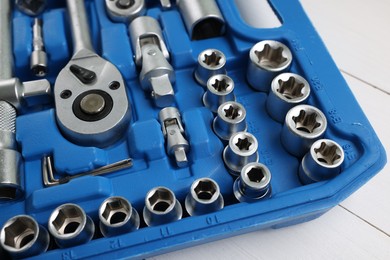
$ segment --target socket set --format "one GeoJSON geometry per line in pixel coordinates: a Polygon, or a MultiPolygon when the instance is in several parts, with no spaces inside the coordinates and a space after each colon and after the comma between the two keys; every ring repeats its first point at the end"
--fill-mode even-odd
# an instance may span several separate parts
{"type": "Polygon", "coordinates": [[[270,4],[283,23],[281,27],[269,29],[253,28],[244,22],[233,0],[84,0],[4,0],[0,7],[1,32],[0,51],[0,258],[62,259],[123,258],[144,258],[218,239],[266,228],[278,228],[308,221],[320,216],[351,194],[377,173],[386,163],[385,151],[375,133],[297,0],[269,0],[270,4]]]}

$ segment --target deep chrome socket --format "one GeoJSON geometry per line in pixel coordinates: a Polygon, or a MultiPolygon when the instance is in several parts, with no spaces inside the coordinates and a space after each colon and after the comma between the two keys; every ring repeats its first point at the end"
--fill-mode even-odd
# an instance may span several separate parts
{"type": "Polygon", "coordinates": [[[267,166],[261,163],[253,162],[255,163],[250,163],[245,166],[240,173],[240,177],[235,180],[233,188],[234,194],[238,201],[243,202],[253,202],[262,199],[267,198],[271,196],[271,183],[270,185],[271,178],[271,174],[267,166]]]}
{"type": "Polygon", "coordinates": [[[44,227],[40,225],[31,217],[27,215],[18,215],[10,219],[5,223],[0,232],[0,243],[3,248],[13,257],[18,258],[23,258],[41,254],[45,252],[48,248],[50,239],[49,235],[47,231],[44,227]]]}
{"type": "Polygon", "coordinates": [[[225,148],[223,152],[223,159],[226,166],[230,174],[235,177],[239,176],[242,169],[246,164],[253,162],[258,162],[259,158],[258,151],[258,142],[256,138],[251,133],[245,132],[238,132],[231,136],[229,140],[229,144],[225,148]]]}
{"type": "Polygon", "coordinates": [[[134,209],[129,201],[123,197],[116,196],[108,198],[100,205],[99,210],[100,230],[104,237],[110,237],[130,232],[138,229],[140,224],[140,220],[138,212],[134,209]]]}
{"type": "Polygon", "coordinates": [[[207,90],[203,96],[203,104],[208,108],[214,113],[217,113],[219,106],[228,101],[235,101],[234,88],[234,83],[232,79],[228,76],[223,74],[219,74],[211,77],[207,83],[207,90]]]}
{"type": "Polygon", "coordinates": [[[193,182],[191,186],[190,191],[187,196],[185,200],[185,207],[190,216],[194,216],[206,214],[220,210],[224,207],[224,201],[220,191],[219,185],[213,180],[209,178],[202,178],[193,182]]]}
{"type": "Polygon", "coordinates": [[[33,30],[33,50],[31,54],[30,61],[30,68],[34,75],[38,77],[42,77],[46,76],[47,70],[47,56],[43,39],[42,28],[42,20],[37,18],[34,19],[33,30]]]}
{"type": "Polygon", "coordinates": [[[279,74],[287,71],[290,67],[292,60],[292,54],[290,50],[287,46],[280,42],[271,40],[267,40],[259,42],[252,47],[249,54],[249,63],[247,71],[247,80],[250,85],[256,90],[264,92],[268,92],[270,88],[272,80],[279,74]]]}
{"type": "Polygon", "coordinates": [[[155,226],[169,223],[178,220],[182,218],[182,208],[179,202],[176,198],[173,192],[169,188],[159,186],[154,188],[147,193],[145,200],[145,206],[143,210],[143,216],[145,223],[149,226],[155,226]]]}
{"type": "Polygon", "coordinates": [[[49,219],[48,226],[49,231],[55,240],[56,243],[59,247],[64,248],[82,244],[89,242],[92,238],[94,234],[95,228],[94,223],[91,218],[87,215],[82,208],[75,204],[63,204],[55,209],[51,214],[49,219]]]}
{"type": "Polygon", "coordinates": [[[310,150],[303,158],[300,166],[299,173],[300,180],[305,184],[308,184],[321,181],[328,180],[335,177],[340,173],[342,164],[344,160],[344,152],[342,148],[339,144],[334,141],[327,139],[319,139],[311,146],[310,150]]]}
{"type": "Polygon", "coordinates": [[[267,98],[266,104],[266,108],[269,115],[275,120],[283,124],[286,115],[289,110],[293,107],[297,105],[306,103],[307,100],[310,94],[310,85],[304,78],[299,75],[292,73],[283,73],[274,78],[271,84],[271,90],[267,98]]]}
{"type": "Polygon", "coordinates": [[[237,132],[245,131],[247,130],[246,115],[246,111],[244,107],[240,104],[234,101],[226,102],[219,106],[217,115],[213,122],[213,129],[215,133],[218,137],[224,141],[228,141],[233,134],[237,132]]]}
{"type": "Polygon", "coordinates": [[[286,116],[284,125],[283,126],[281,134],[281,140],[282,144],[287,151],[291,154],[297,157],[303,157],[310,148],[313,143],[317,140],[323,137],[327,127],[327,120],[324,114],[320,110],[315,107],[308,105],[298,105],[289,110],[286,116]]]}
{"type": "Polygon", "coordinates": [[[198,65],[194,73],[195,80],[202,86],[206,87],[208,81],[212,76],[220,74],[227,74],[225,67],[226,63],[226,58],[224,54],[220,51],[216,49],[207,49],[203,51],[198,55],[198,65]]]}

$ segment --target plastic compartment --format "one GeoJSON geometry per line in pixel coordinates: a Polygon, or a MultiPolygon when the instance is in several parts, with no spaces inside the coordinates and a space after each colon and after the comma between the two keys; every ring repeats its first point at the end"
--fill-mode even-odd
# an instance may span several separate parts
{"type": "MultiPolygon", "coordinates": [[[[225,209],[214,213],[195,217],[184,216],[182,220],[155,227],[146,227],[142,220],[138,231],[110,238],[104,238],[97,232],[94,239],[86,244],[66,249],[59,249],[54,246],[46,253],[35,257],[42,259],[62,258],[67,259],[104,257],[115,258],[142,258],[263,228],[277,228],[304,222],[318,217],[347,197],[377,173],[386,163],[385,151],[320,39],[297,0],[269,0],[283,24],[280,28],[268,29],[256,29],[249,26],[242,20],[233,0],[217,0],[227,24],[227,31],[225,36],[191,42],[177,8],[165,12],[160,9],[157,1],[149,1],[147,14],[158,19],[162,27],[177,79],[174,86],[176,93],[176,106],[181,112],[187,138],[190,143],[190,165],[185,168],[177,168],[173,159],[167,156],[164,139],[158,119],[158,111],[149,96],[141,89],[126,26],[120,23],[114,23],[107,17],[103,0],[86,1],[94,44],[98,53],[116,65],[125,79],[133,113],[132,120],[125,138],[107,149],[79,146],[70,142],[61,135],[55,120],[54,104],[25,111],[17,118],[17,138],[24,160],[24,172],[25,198],[19,201],[1,204],[0,225],[17,214],[29,214],[46,227],[51,210],[64,203],[77,203],[98,223],[98,208],[101,202],[110,196],[122,196],[128,199],[142,216],[145,194],[153,187],[165,186],[173,190],[184,209],[184,200],[193,181],[202,177],[210,177],[218,183],[225,200],[225,209]],[[303,186],[298,179],[299,159],[287,154],[280,142],[281,124],[271,119],[265,109],[266,94],[255,91],[248,86],[245,78],[249,49],[259,40],[278,40],[287,45],[293,53],[293,63],[290,71],[299,74],[308,80],[312,89],[308,103],[321,109],[329,120],[325,137],[337,141],[343,148],[346,155],[342,173],[332,180],[303,186]],[[213,132],[211,126],[214,115],[202,105],[203,88],[194,81],[193,74],[199,52],[209,48],[216,48],[226,54],[228,75],[235,81],[235,93],[238,101],[245,106],[247,113],[248,131],[255,135],[259,143],[260,162],[268,166],[272,174],[272,198],[254,203],[238,203],[233,196],[233,178],[228,174],[222,159],[223,144],[213,132]],[[44,155],[53,155],[56,173],[74,174],[92,169],[127,158],[133,158],[133,168],[97,177],[83,177],[58,186],[44,188],[41,171],[41,160],[44,155]]],[[[50,68],[48,78],[53,85],[57,75],[72,56],[72,44],[64,1],[49,1],[49,7],[43,15],[43,31],[50,68]]],[[[29,68],[32,37],[31,30],[32,18],[15,11],[13,20],[15,69],[16,76],[23,80],[33,80],[29,68]]]]}

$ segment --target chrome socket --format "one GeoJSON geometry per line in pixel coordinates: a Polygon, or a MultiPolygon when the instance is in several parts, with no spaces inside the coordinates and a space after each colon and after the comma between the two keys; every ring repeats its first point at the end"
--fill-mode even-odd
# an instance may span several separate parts
{"type": "Polygon", "coordinates": [[[292,54],[290,50],[287,46],[280,42],[271,40],[267,40],[259,42],[252,47],[249,54],[249,63],[247,71],[247,80],[250,86],[256,90],[264,92],[268,92],[270,88],[272,80],[279,74],[288,71],[290,67],[292,60],[292,54]]]}
{"type": "Polygon", "coordinates": [[[145,206],[143,210],[143,216],[145,223],[149,226],[155,226],[169,223],[175,221],[182,219],[182,208],[179,202],[176,198],[173,192],[169,188],[159,186],[154,188],[147,193],[145,200],[145,206]]]}
{"type": "Polygon", "coordinates": [[[235,177],[239,176],[241,171],[243,167],[249,163],[254,162],[258,162],[259,158],[258,151],[258,142],[256,138],[251,133],[245,132],[240,132],[233,134],[229,140],[229,144],[225,148],[223,152],[223,159],[226,166],[230,174],[235,177]]]}
{"type": "Polygon", "coordinates": [[[233,188],[234,194],[238,201],[243,202],[253,202],[262,199],[271,197],[271,174],[267,166],[261,163],[253,162],[255,163],[250,163],[244,166],[240,174],[240,177],[235,180],[233,188]]]}
{"type": "Polygon", "coordinates": [[[215,133],[218,137],[224,141],[228,141],[233,134],[237,132],[247,131],[246,115],[246,111],[244,107],[239,103],[232,101],[228,101],[230,102],[226,102],[219,106],[217,115],[213,122],[213,129],[215,133]]]}
{"type": "Polygon", "coordinates": [[[225,22],[223,17],[221,13],[215,0],[177,0],[178,6],[188,32],[192,40],[200,40],[215,37],[222,35],[225,31],[225,22]]]}
{"type": "Polygon", "coordinates": [[[112,21],[116,22],[129,23],[136,18],[145,14],[146,11],[145,6],[145,0],[105,0],[106,8],[108,15],[112,21]]]}
{"type": "Polygon", "coordinates": [[[281,123],[283,123],[285,119],[287,112],[293,107],[297,105],[306,103],[307,100],[310,94],[310,85],[304,78],[299,75],[292,73],[283,73],[274,78],[271,84],[271,90],[267,98],[266,104],[266,108],[269,115],[275,120],[281,123]]]}
{"type": "Polygon", "coordinates": [[[220,51],[215,49],[207,49],[203,51],[198,55],[198,65],[194,73],[195,80],[201,85],[206,87],[208,81],[212,76],[222,74],[227,74],[225,66],[226,64],[226,58],[224,54],[220,51]]]}
{"type": "Polygon", "coordinates": [[[109,197],[100,205],[99,210],[100,230],[104,237],[110,237],[134,231],[138,229],[140,224],[140,220],[138,212],[134,209],[129,201],[123,197],[116,196],[114,197],[109,197]]]}
{"type": "Polygon", "coordinates": [[[211,77],[207,83],[207,90],[203,96],[203,104],[208,108],[214,113],[217,113],[219,106],[228,101],[235,101],[234,88],[234,83],[232,79],[226,75],[220,74],[211,77]]]}
{"type": "Polygon", "coordinates": [[[224,201],[220,191],[219,185],[213,180],[209,178],[202,178],[193,182],[191,186],[190,191],[185,200],[185,207],[190,216],[194,216],[206,214],[220,210],[224,207],[224,201]]]}
{"type": "Polygon", "coordinates": [[[322,138],[326,130],[327,126],[327,120],[325,116],[318,108],[308,105],[298,105],[289,110],[286,116],[284,125],[283,126],[281,134],[281,142],[285,149],[291,154],[297,157],[303,157],[310,148],[313,143],[317,140],[322,138]]]}
{"type": "Polygon", "coordinates": [[[18,258],[23,258],[38,255],[45,252],[48,248],[50,239],[49,235],[47,231],[44,227],[40,225],[31,217],[27,215],[18,215],[10,219],[5,223],[0,232],[0,243],[3,248],[13,257],[18,258]]]}
{"type": "Polygon", "coordinates": [[[34,19],[33,30],[33,50],[30,57],[30,68],[34,75],[38,77],[42,77],[46,76],[47,72],[47,56],[43,39],[42,28],[42,20],[37,18],[34,19]]]}
{"type": "Polygon", "coordinates": [[[56,244],[60,247],[65,248],[86,243],[90,241],[94,234],[95,228],[94,223],[91,218],[87,215],[82,208],[75,204],[63,204],[55,209],[50,216],[48,224],[48,230],[55,240],[56,244]]]}
{"type": "Polygon", "coordinates": [[[320,139],[315,142],[311,147],[309,152],[303,157],[300,167],[299,171],[299,175],[300,179],[304,184],[308,184],[321,181],[328,180],[337,176],[341,171],[341,167],[344,161],[344,152],[342,148],[339,144],[334,141],[327,139],[320,139]]]}

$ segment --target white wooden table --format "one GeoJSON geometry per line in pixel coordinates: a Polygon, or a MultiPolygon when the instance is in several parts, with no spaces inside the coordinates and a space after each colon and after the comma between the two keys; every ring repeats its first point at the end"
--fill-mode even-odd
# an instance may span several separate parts
{"type": "MultiPolygon", "coordinates": [[[[213,259],[390,259],[390,168],[388,164],[383,170],[364,186],[346,200],[323,216],[313,221],[277,230],[265,230],[251,233],[159,256],[153,259],[184,259],[188,260],[213,259]]],[[[386,150],[390,152],[390,85],[387,78],[390,74],[390,0],[328,0],[324,1],[306,0],[301,0],[301,2],[329,50],[367,116],[375,129],[386,150]]],[[[264,0],[237,0],[242,1],[255,2],[264,0]]]]}

